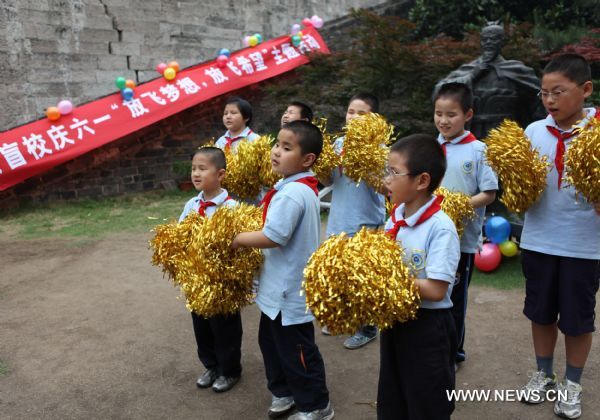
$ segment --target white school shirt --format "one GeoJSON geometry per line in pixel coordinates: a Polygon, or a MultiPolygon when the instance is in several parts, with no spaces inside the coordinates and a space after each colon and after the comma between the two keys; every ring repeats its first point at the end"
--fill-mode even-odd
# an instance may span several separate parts
{"type": "MultiPolygon", "coordinates": [[[[232,151],[235,151],[239,145],[240,142],[245,141],[251,142],[256,140],[261,137],[252,131],[248,126],[238,135],[234,137],[239,140],[233,142],[231,147],[232,151]]],[[[224,150],[227,144],[226,137],[232,138],[231,134],[228,129],[223,136],[222,136],[216,141],[215,146],[219,148],[224,150]]]]}
{"type": "MultiPolygon", "coordinates": [[[[577,198],[575,188],[563,181],[559,191],[558,186],[558,173],[554,163],[556,152],[557,139],[548,131],[547,126],[555,127],[561,131],[552,117],[548,115],[544,120],[537,121],[531,124],[526,128],[525,133],[540,156],[546,156],[551,167],[546,177],[546,186],[540,198],[526,211],[521,239],[521,248],[551,255],[587,259],[600,259],[600,216],[594,210],[592,204],[587,202],[581,195],[577,198]]],[[[586,117],[577,126],[582,127],[588,122],[590,118],[594,118],[597,111],[593,108],[585,108],[586,117]]],[[[567,152],[575,136],[565,141],[565,152],[567,152]]]]}
{"type": "MultiPolygon", "coordinates": [[[[441,186],[451,191],[461,192],[471,197],[483,191],[498,190],[498,181],[497,176],[488,164],[485,158],[486,146],[483,142],[477,140],[464,144],[457,144],[470,134],[469,130],[446,144],[446,152],[447,168],[441,186]]],[[[485,212],[485,206],[475,209],[475,215],[474,219],[465,224],[464,232],[461,238],[461,253],[476,253],[482,244],[482,229],[485,212]]],[[[441,144],[447,142],[440,133],[437,140],[441,144]]]]}
{"type": "MultiPolygon", "coordinates": [[[[374,227],[381,226],[385,221],[385,197],[363,181],[359,183],[346,176],[340,168],[335,168],[332,174],[332,195],[326,232],[327,236],[344,232],[350,236],[355,235],[363,226],[374,227]]],[[[334,149],[337,154],[341,155],[345,138],[341,137],[334,141],[334,149]]]]}
{"type": "Polygon", "coordinates": [[[273,321],[281,311],[283,326],[299,324],[310,322],[315,318],[306,306],[306,298],[302,288],[303,272],[309,258],[319,246],[320,232],[319,202],[316,194],[308,185],[294,181],[307,176],[314,176],[313,172],[302,172],[283,179],[274,186],[277,191],[270,202],[263,230],[265,236],[280,246],[263,250],[265,258],[259,276],[259,284],[256,302],[261,311],[273,321]]]}
{"type": "MultiPolygon", "coordinates": [[[[206,207],[205,211],[206,217],[211,217],[216,211],[220,207],[224,205],[228,207],[233,207],[238,203],[231,198],[228,198],[229,196],[228,192],[224,189],[222,189],[222,192],[211,200],[207,200],[217,204],[214,206],[206,207]]],[[[204,198],[204,193],[202,190],[197,196],[190,199],[185,205],[182,213],[179,218],[179,222],[183,221],[192,211],[197,212],[199,211],[200,203],[202,201],[207,201],[204,198]]]]}
{"type": "MultiPolygon", "coordinates": [[[[415,225],[419,218],[433,202],[436,197],[432,197],[429,201],[416,212],[405,220],[408,226],[400,228],[395,239],[405,251],[404,259],[414,275],[419,279],[430,279],[448,282],[449,286],[444,298],[438,302],[426,300],[421,300],[420,307],[430,309],[452,308],[451,294],[460,257],[460,243],[456,229],[451,219],[441,210],[419,225],[415,225]]],[[[405,204],[401,204],[396,208],[395,215],[396,220],[403,220],[405,204]]],[[[386,232],[394,227],[391,216],[387,221],[385,227],[386,232]]]]}

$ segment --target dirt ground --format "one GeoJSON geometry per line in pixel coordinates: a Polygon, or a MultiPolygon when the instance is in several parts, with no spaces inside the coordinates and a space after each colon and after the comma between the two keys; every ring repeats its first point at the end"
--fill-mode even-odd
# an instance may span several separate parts
{"type": "MultiPolygon", "coordinates": [[[[195,388],[195,379],[203,370],[196,357],[191,319],[177,291],[150,262],[150,251],[146,248],[150,234],[121,234],[96,241],[53,240],[11,241],[0,239],[0,358],[8,367],[8,373],[0,376],[0,419],[80,419],[87,418],[134,419],[264,419],[270,400],[257,341],[258,311],[255,306],[244,309],[243,378],[235,389],[223,395],[195,388]]],[[[467,342],[468,360],[457,374],[457,389],[517,389],[526,382],[528,372],[534,365],[528,322],[521,313],[523,291],[501,291],[474,285],[471,290],[467,342]]],[[[318,344],[324,356],[331,399],[338,419],[375,419],[379,343],[352,352],[342,348],[343,337],[326,337],[318,334],[318,344]]],[[[458,402],[454,419],[553,419],[552,403],[530,406],[515,402],[458,402]]],[[[600,347],[597,336],[584,375],[584,419],[600,419],[600,347]]],[[[561,339],[555,359],[559,374],[564,373],[564,353],[561,339]]]]}

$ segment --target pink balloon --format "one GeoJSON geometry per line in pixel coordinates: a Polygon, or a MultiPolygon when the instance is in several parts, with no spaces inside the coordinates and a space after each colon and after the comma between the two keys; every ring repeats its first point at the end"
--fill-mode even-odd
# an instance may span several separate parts
{"type": "Polygon", "coordinates": [[[162,63],[161,61],[156,67],[156,71],[160,73],[162,75],[167,68],[168,67],[166,63],[162,63]]]}
{"type": "Polygon", "coordinates": [[[499,248],[497,244],[491,243],[484,243],[481,251],[475,254],[475,266],[481,271],[486,272],[490,272],[496,269],[500,263],[502,256],[499,248]]]}
{"type": "Polygon", "coordinates": [[[302,21],[302,23],[305,27],[309,27],[313,26],[312,22],[310,18],[304,18],[302,21]]]}
{"type": "Polygon", "coordinates": [[[317,29],[322,27],[324,23],[323,19],[319,17],[316,18],[316,19],[312,21],[314,27],[317,28],[317,29]]]}
{"type": "Polygon", "coordinates": [[[301,27],[299,24],[293,24],[291,28],[291,35],[293,35],[297,34],[298,31],[300,31],[301,27]]]}
{"type": "Polygon", "coordinates": [[[220,68],[224,68],[226,66],[229,59],[226,55],[219,55],[216,60],[217,64],[220,68]]]}
{"type": "Polygon", "coordinates": [[[57,107],[59,110],[61,115],[66,115],[71,113],[73,109],[73,107],[72,103],[68,100],[63,100],[58,103],[57,107]]]}
{"type": "Polygon", "coordinates": [[[248,47],[249,46],[250,36],[245,36],[243,39],[243,43],[244,47],[248,47]]]}

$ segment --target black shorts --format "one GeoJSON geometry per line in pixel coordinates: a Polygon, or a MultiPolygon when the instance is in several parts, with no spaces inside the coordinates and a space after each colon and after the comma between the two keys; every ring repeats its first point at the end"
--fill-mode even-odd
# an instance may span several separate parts
{"type": "Polygon", "coordinates": [[[594,323],[595,317],[596,294],[599,288],[600,278],[600,260],[585,259],[557,256],[522,249],[522,265],[523,273],[526,279],[526,293],[523,314],[532,321],[541,325],[547,325],[555,323],[558,318],[558,327],[564,335],[577,336],[595,331],[594,323]]]}

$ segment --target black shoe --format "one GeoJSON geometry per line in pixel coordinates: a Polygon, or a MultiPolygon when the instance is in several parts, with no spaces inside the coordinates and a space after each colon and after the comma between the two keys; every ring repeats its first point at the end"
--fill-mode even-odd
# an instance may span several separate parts
{"type": "Polygon", "coordinates": [[[218,376],[212,385],[213,391],[218,392],[225,392],[229,390],[240,380],[240,376],[234,377],[218,376]]]}
{"type": "Polygon", "coordinates": [[[217,374],[216,369],[208,369],[199,377],[196,383],[196,384],[198,388],[207,388],[211,386],[215,381],[217,377],[217,374]]]}

